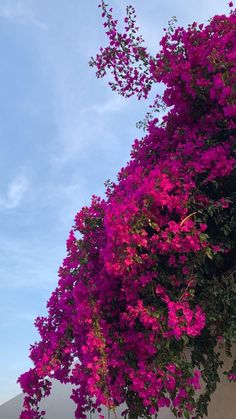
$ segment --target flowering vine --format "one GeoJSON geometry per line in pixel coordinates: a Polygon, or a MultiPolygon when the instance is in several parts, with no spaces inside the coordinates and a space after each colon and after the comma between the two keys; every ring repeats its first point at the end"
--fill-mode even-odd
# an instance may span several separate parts
{"type": "MultiPolygon", "coordinates": [[[[160,123],[156,117],[149,120],[145,137],[134,142],[129,163],[120,172],[116,183],[107,182],[107,198],[103,200],[94,196],[89,207],[85,207],[75,216],[75,224],[67,242],[67,255],[59,271],[59,282],[48,303],[48,316],[36,319],[35,323],[42,339],[31,347],[30,355],[35,367],[19,378],[19,383],[26,394],[21,419],[41,419],[44,414],[38,407],[39,400],[50,393],[51,378],[74,385],[72,397],[76,405],[75,418],[86,418],[86,412],[100,412],[103,405],[112,410],[123,403],[130,418],[149,418],[163,407],[169,407],[176,417],[201,418],[207,413],[207,406],[219,380],[219,369],[222,364],[217,348],[220,343],[230,357],[232,344],[236,342],[236,129],[236,12],[231,1],[229,15],[215,15],[207,25],[194,23],[186,28],[169,26],[160,43],[161,49],[154,58],[147,52],[135,22],[135,11],[130,5],[127,9],[124,33],[118,32],[118,23],[113,17],[113,11],[102,1],[100,5],[109,42],[90,63],[97,68],[97,77],[103,77],[109,70],[113,78],[111,88],[126,97],[133,95],[146,98],[153,84],[162,83],[166,86],[163,96],[155,99],[155,107],[164,105],[168,110],[160,123]]],[[[232,360],[232,369],[226,373],[230,381],[236,380],[236,360],[232,360]]]]}

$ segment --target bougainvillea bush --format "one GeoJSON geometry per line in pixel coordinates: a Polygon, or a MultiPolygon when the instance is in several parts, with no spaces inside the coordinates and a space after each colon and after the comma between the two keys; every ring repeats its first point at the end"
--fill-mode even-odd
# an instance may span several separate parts
{"type": "MultiPolygon", "coordinates": [[[[145,99],[154,84],[163,83],[166,88],[162,97],[157,96],[152,106],[155,111],[166,107],[165,116],[159,120],[156,113],[145,121],[146,131],[144,138],[134,141],[130,162],[119,172],[117,183],[107,182],[107,199],[93,197],[90,207],[85,207],[75,216],[75,224],[67,242],[67,255],[59,271],[59,282],[48,303],[48,316],[35,319],[41,340],[30,347],[30,354],[34,367],[20,377],[19,382],[25,394],[24,408],[20,419],[42,418],[38,403],[42,397],[49,395],[52,378],[75,385],[71,396],[76,405],[75,418],[83,418],[105,406],[111,411],[123,403],[127,406],[123,414],[130,418],[149,418],[165,407],[169,407],[176,417],[201,418],[207,413],[207,406],[219,380],[220,359],[219,348],[224,348],[227,355],[231,356],[231,345],[236,342],[236,13],[231,2],[229,15],[216,15],[205,25],[194,23],[185,28],[169,25],[160,43],[160,50],[155,57],[148,53],[136,26],[134,9],[129,5],[124,21],[125,29],[121,32],[110,8],[103,1],[100,5],[109,42],[89,64],[96,67],[98,78],[108,74],[112,89],[127,97],[133,95],[145,99]]],[[[236,380],[236,360],[232,359],[232,369],[225,372],[231,382],[236,380]]]]}

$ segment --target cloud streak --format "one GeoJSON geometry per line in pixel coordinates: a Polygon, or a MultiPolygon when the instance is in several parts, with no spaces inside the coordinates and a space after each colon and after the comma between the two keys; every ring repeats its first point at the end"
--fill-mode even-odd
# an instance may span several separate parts
{"type": "MultiPolygon", "coordinates": [[[[57,270],[60,264],[62,257],[62,250],[59,246],[54,248],[51,252],[45,244],[45,249],[42,248],[39,243],[33,240],[26,240],[22,238],[12,237],[2,237],[0,240],[0,290],[15,289],[22,289],[26,288],[35,289],[49,289],[57,280],[57,270]],[[8,257],[8,270],[4,262],[8,257]]],[[[42,238],[46,242],[46,240],[42,238]]]]}
{"type": "Polygon", "coordinates": [[[29,188],[29,184],[27,179],[23,176],[18,176],[8,184],[7,189],[5,196],[6,197],[0,197],[0,208],[7,209],[12,209],[16,208],[21,205],[23,199],[29,188]]]}
{"type": "Polygon", "coordinates": [[[4,19],[8,20],[14,23],[26,25],[33,25],[44,31],[47,30],[47,26],[40,20],[36,17],[32,10],[25,8],[21,1],[16,2],[18,3],[13,4],[9,2],[5,3],[4,5],[0,5],[0,17],[4,19]]]}
{"type": "Polygon", "coordinates": [[[102,103],[98,103],[82,109],[82,113],[91,112],[95,112],[100,115],[107,114],[111,112],[116,112],[120,110],[124,107],[125,107],[127,103],[125,99],[120,96],[115,96],[102,103]]]}

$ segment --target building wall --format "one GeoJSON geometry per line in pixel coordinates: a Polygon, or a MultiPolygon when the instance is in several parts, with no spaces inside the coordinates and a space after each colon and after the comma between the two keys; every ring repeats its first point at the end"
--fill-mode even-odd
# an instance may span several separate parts
{"type": "MultiPolygon", "coordinates": [[[[226,377],[222,373],[221,377],[221,381],[218,385],[216,392],[213,394],[210,406],[209,405],[209,410],[208,419],[236,419],[236,383],[230,383],[226,377]]],[[[222,359],[224,360],[224,370],[230,370],[232,363],[232,359],[224,357],[223,355],[222,359]]],[[[236,345],[235,345],[232,352],[233,356],[236,357],[236,345]]]]}

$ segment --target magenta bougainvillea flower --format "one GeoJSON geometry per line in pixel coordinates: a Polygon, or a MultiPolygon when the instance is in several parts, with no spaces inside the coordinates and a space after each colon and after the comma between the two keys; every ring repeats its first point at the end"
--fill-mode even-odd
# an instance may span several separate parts
{"type": "MultiPolygon", "coordinates": [[[[206,414],[211,393],[215,390],[221,362],[216,348],[218,344],[225,347],[229,356],[232,343],[236,341],[236,281],[235,272],[236,236],[236,11],[232,9],[228,15],[217,15],[206,25],[194,23],[186,28],[169,26],[160,43],[161,48],[156,56],[151,56],[143,45],[143,40],[135,23],[135,10],[129,5],[124,22],[124,32],[120,32],[112,10],[102,1],[100,5],[109,42],[89,64],[96,67],[98,78],[110,72],[113,78],[111,88],[126,97],[136,95],[139,99],[146,98],[153,85],[164,82],[165,88],[163,96],[155,99],[152,110],[166,109],[165,116],[159,122],[155,114],[145,120],[146,132],[144,138],[134,141],[129,162],[120,172],[116,183],[107,182],[107,198],[92,197],[91,205],[82,209],[75,217],[75,224],[67,242],[67,255],[59,271],[59,282],[48,303],[48,315],[34,321],[42,339],[29,348],[34,367],[18,379],[26,398],[20,419],[44,417],[38,406],[42,397],[49,395],[52,378],[75,385],[71,396],[76,405],[75,418],[86,418],[86,412],[100,411],[103,405],[112,411],[124,402],[129,418],[150,417],[164,407],[170,408],[176,417],[199,418],[206,414]]],[[[227,374],[230,381],[236,381],[236,360],[227,374]]]]}

